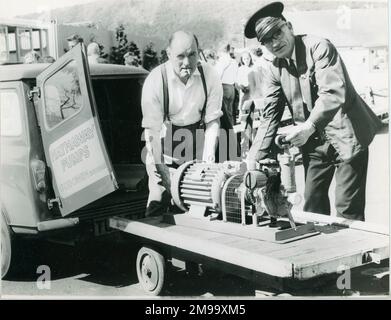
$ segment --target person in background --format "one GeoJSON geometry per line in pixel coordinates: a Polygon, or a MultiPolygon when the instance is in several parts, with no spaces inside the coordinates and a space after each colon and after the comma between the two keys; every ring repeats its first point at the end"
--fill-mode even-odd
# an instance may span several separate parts
{"type": "Polygon", "coordinates": [[[142,68],[142,67],[139,61],[138,57],[130,52],[128,52],[123,56],[124,60],[124,64],[128,66],[130,66],[142,68]]]}
{"type": "Polygon", "coordinates": [[[250,97],[254,102],[256,111],[262,112],[263,108],[263,93],[264,89],[263,78],[264,69],[267,61],[264,57],[263,51],[260,47],[256,47],[251,49],[251,55],[253,59],[253,65],[248,75],[249,89],[249,93],[250,97]]]}
{"type": "Polygon", "coordinates": [[[23,57],[24,64],[29,64],[40,63],[41,61],[40,55],[35,51],[34,50],[29,52],[23,57]]]}
{"type": "MultiPolygon", "coordinates": [[[[234,84],[234,88],[235,92],[233,106],[233,118],[234,122],[233,125],[237,124],[236,123],[237,116],[239,115],[240,99],[240,91],[236,85],[237,84],[234,84]]],[[[237,68],[238,67],[240,66],[240,56],[239,59],[238,59],[235,53],[235,46],[234,48],[231,44],[229,53],[230,57],[236,61],[237,68]]]]}
{"type": "Polygon", "coordinates": [[[282,14],[284,6],[281,2],[273,2],[258,10],[248,21],[245,28],[245,37],[256,38],[274,57],[267,65],[263,80],[265,84],[263,120],[249,153],[247,160],[250,169],[259,161],[268,158],[286,105],[290,107],[295,125],[286,137],[286,141],[297,147],[301,148],[305,173],[304,211],[330,215],[330,204],[328,193],[334,174],[336,182],[335,193],[335,203],[338,216],[348,219],[364,220],[366,183],[368,160],[368,147],[381,126],[381,122],[358,94],[354,88],[342,59],[336,48],[329,40],[309,35],[294,35],[292,24],[286,20],[282,14]]]}
{"type": "Polygon", "coordinates": [[[228,44],[220,48],[218,55],[218,59],[215,67],[220,77],[223,88],[223,106],[230,122],[234,125],[236,120],[234,118],[235,114],[234,105],[235,93],[235,89],[234,85],[237,78],[238,66],[236,60],[233,59],[230,54],[231,50],[231,46],[228,44]]]}
{"type": "Polygon", "coordinates": [[[51,56],[45,56],[42,58],[42,62],[45,63],[54,63],[56,60],[51,56]]]}
{"type": "Polygon", "coordinates": [[[229,54],[232,59],[236,59],[235,51],[235,47],[234,47],[230,45],[229,54]]]}
{"type": "Polygon", "coordinates": [[[79,43],[82,43],[84,39],[77,34],[73,34],[66,39],[68,43],[68,50],[65,51],[67,51],[71,49],[79,43]]]}
{"type": "Polygon", "coordinates": [[[217,55],[215,51],[211,49],[205,49],[204,52],[204,54],[208,64],[214,67],[216,64],[217,59],[217,55]]]}
{"type": "Polygon", "coordinates": [[[252,70],[253,63],[251,55],[248,51],[244,51],[241,55],[240,60],[240,66],[238,69],[236,85],[239,91],[239,120],[243,112],[242,107],[244,102],[250,99],[249,76],[249,74],[252,70]]]}
{"type": "Polygon", "coordinates": [[[250,49],[250,53],[252,57],[254,67],[257,67],[262,65],[263,64],[263,60],[262,58],[264,55],[264,53],[261,47],[254,47],[250,49]]]}
{"type": "Polygon", "coordinates": [[[95,42],[91,42],[87,47],[87,52],[88,60],[89,64],[95,64],[104,63],[108,63],[108,61],[100,56],[101,52],[100,51],[99,45],[95,42]]]}

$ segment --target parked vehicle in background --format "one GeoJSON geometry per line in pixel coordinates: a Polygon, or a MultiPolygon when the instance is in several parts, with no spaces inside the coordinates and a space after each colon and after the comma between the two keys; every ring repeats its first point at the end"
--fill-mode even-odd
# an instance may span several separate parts
{"type": "Polygon", "coordinates": [[[98,24],[90,22],[59,24],[54,20],[40,21],[42,20],[10,19],[0,18],[0,64],[9,63],[16,63],[23,62],[23,58],[27,53],[34,51],[42,58],[50,56],[57,59],[65,53],[68,49],[68,45],[67,38],[73,34],[78,34],[86,45],[93,41],[98,43],[108,50],[113,44],[113,40],[114,36],[112,31],[106,30],[98,24]]]}
{"type": "Polygon", "coordinates": [[[38,237],[48,239],[65,236],[74,241],[109,233],[107,218],[115,215],[125,215],[130,218],[142,215],[145,209],[148,192],[145,183],[145,169],[141,159],[143,144],[141,137],[141,87],[147,73],[144,69],[108,64],[88,65],[85,46],[81,43],[53,63],[0,65],[1,163],[0,181],[1,197],[1,235],[2,277],[6,276],[12,266],[18,263],[15,259],[15,240],[21,237],[38,237]]]}

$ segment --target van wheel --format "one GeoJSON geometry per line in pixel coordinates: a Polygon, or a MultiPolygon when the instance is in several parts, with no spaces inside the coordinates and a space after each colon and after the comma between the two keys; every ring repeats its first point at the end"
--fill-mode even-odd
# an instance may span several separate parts
{"type": "Polygon", "coordinates": [[[162,292],[165,280],[165,274],[166,270],[165,259],[161,254],[154,250],[146,247],[142,247],[139,251],[137,256],[136,263],[137,273],[138,279],[144,291],[150,295],[158,296],[162,292]]]}
{"type": "Polygon", "coordinates": [[[10,229],[5,219],[1,213],[1,279],[5,278],[7,274],[9,274],[10,269],[11,265],[12,252],[11,241],[11,237],[12,237],[10,229]]]}

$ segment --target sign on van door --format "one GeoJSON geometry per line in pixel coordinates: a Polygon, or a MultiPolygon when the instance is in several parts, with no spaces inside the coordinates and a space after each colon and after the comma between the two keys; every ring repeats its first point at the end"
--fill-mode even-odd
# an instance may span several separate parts
{"type": "Polygon", "coordinates": [[[47,164],[51,170],[53,186],[56,196],[59,201],[59,208],[63,216],[68,214],[118,189],[111,163],[108,157],[100,129],[93,97],[84,44],[79,44],[42,72],[36,80],[41,93],[38,105],[38,113],[47,164]]]}

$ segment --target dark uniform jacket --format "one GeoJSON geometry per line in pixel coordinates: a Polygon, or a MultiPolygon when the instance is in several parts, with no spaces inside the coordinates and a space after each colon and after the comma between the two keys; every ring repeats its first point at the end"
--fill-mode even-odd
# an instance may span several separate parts
{"type": "MultiPolygon", "coordinates": [[[[303,99],[309,112],[305,118],[309,118],[314,124],[319,134],[333,145],[342,160],[347,161],[369,146],[380,126],[381,122],[355,90],[350,80],[345,66],[335,47],[329,40],[307,35],[297,35],[295,39],[295,49],[297,69],[303,99]]],[[[298,120],[299,111],[293,100],[291,77],[294,76],[288,70],[288,63],[286,59],[275,58],[268,66],[263,80],[265,85],[264,120],[259,128],[258,132],[249,154],[249,160],[261,160],[267,156],[278,128],[286,103],[292,110],[294,120],[298,120]]]]}

